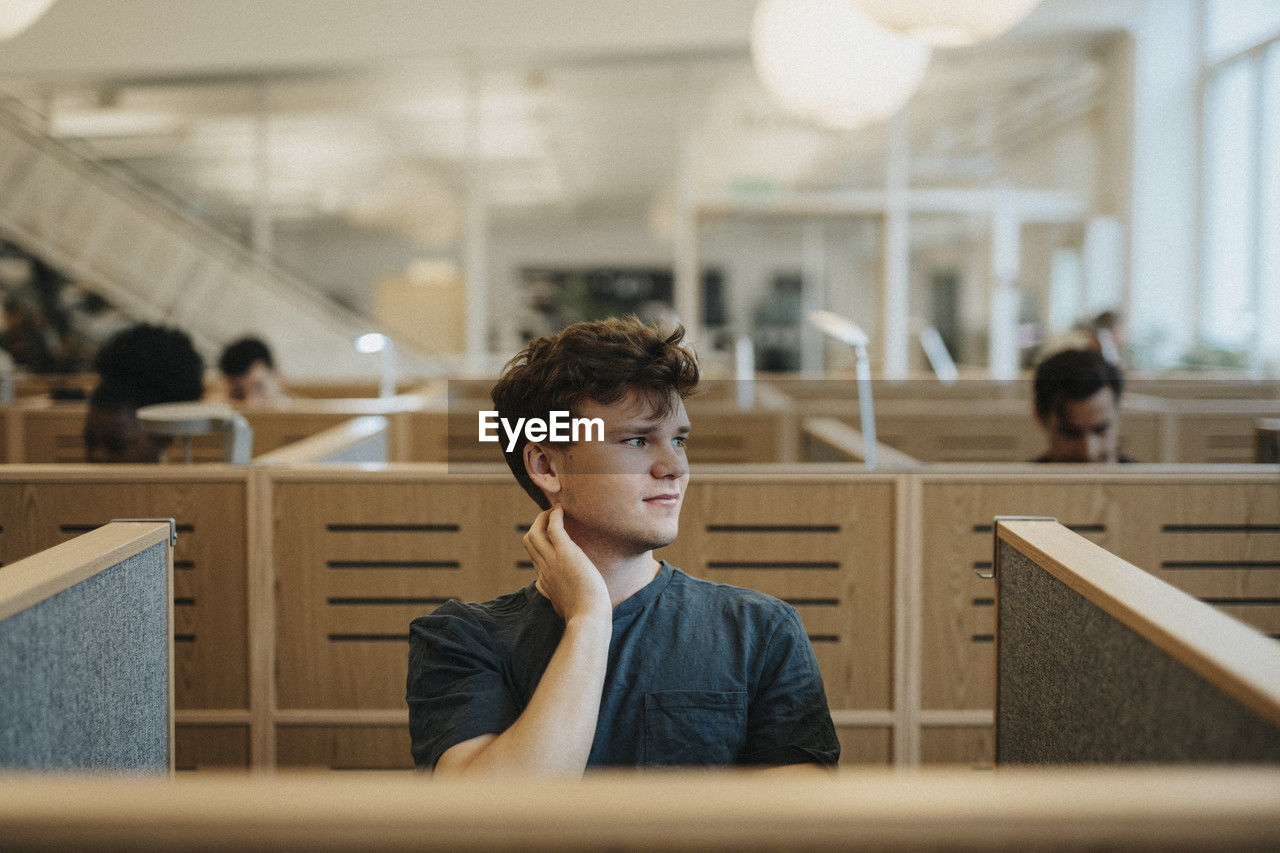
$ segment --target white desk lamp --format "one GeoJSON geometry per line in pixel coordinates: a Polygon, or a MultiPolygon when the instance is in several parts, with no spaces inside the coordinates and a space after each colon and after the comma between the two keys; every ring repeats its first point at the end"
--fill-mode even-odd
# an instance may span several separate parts
{"type": "Polygon", "coordinates": [[[224,434],[223,461],[234,464],[248,464],[252,451],[252,430],[245,418],[228,406],[198,402],[180,403],[158,404],[142,407],[137,410],[137,418],[143,430],[150,435],[182,439],[185,464],[193,463],[191,441],[194,436],[220,433],[224,434]]]}
{"type": "Polygon", "coordinates": [[[958,369],[946,346],[945,342],[936,327],[929,325],[925,325],[918,332],[919,339],[930,365],[938,379],[945,384],[954,384],[958,378],[958,369]]]}
{"type": "Polygon", "coordinates": [[[380,333],[366,333],[355,340],[355,348],[358,352],[366,354],[381,353],[380,397],[387,398],[395,395],[394,350],[391,339],[380,333]]]}
{"type": "Polygon", "coordinates": [[[735,372],[737,403],[740,411],[750,411],[754,406],[755,397],[754,390],[755,364],[754,345],[750,337],[746,335],[739,335],[735,341],[735,372]]]}
{"type": "Polygon", "coordinates": [[[874,469],[876,465],[876,431],[868,350],[869,338],[863,330],[847,318],[825,310],[809,312],[806,316],[807,321],[825,334],[841,342],[851,346],[854,350],[860,414],[860,425],[864,441],[864,464],[867,469],[874,469]]]}

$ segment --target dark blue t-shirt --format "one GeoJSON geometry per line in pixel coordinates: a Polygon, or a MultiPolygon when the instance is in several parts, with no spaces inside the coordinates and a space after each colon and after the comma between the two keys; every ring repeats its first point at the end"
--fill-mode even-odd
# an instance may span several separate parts
{"type": "MultiPolygon", "coordinates": [[[[588,766],[836,764],[840,751],[812,648],[795,609],[780,600],[755,591],[699,580],[665,563],[654,580],[615,608],[605,684],[588,766]]],[[[452,746],[480,735],[505,731],[527,706],[565,628],[549,600],[532,586],[481,604],[450,601],[411,624],[407,696],[414,763],[432,769],[441,755],[452,746]]]]}

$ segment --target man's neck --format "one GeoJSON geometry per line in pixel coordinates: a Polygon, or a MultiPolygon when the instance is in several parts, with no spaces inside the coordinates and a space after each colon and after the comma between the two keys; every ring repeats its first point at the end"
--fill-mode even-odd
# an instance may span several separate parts
{"type": "Polygon", "coordinates": [[[600,572],[608,589],[612,606],[615,607],[642,589],[656,577],[661,567],[661,563],[653,557],[651,550],[637,555],[620,555],[607,553],[607,549],[593,548],[589,543],[582,548],[600,572]]]}

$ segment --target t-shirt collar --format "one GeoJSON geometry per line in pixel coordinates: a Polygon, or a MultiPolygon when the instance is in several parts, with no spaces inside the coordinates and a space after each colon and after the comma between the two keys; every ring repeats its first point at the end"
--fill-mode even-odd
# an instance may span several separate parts
{"type": "MultiPolygon", "coordinates": [[[[674,571],[672,565],[661,559],[659,571],[652,580],[635,593],[617,605],[612,612],[615,621],[620,617],[625,617],[645,607],[660,595],[672,578],[674,571]]],[[[550,602],[536,587],[536,582],[528,585],[524,591],[528,599],[532,602],[540,599],[550,606],[550,602]]]]}

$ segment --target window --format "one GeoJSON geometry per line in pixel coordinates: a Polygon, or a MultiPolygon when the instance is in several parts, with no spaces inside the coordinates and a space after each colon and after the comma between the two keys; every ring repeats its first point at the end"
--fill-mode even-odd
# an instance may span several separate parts
{"type": "Polygon", "coordinates": [[[1235,353],[1252,365],[1280,373],[1280,4],[1272,0],[1207,0],[1205,7],[1205,63],[1202,79],[1203,153],[1200,340],[1207,348],[1235,353]]]}

